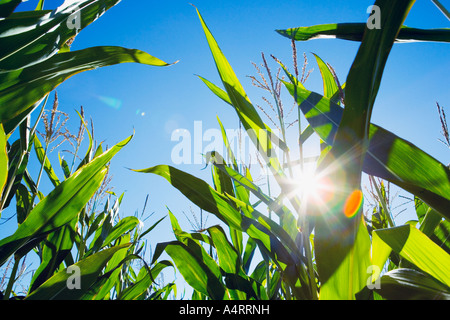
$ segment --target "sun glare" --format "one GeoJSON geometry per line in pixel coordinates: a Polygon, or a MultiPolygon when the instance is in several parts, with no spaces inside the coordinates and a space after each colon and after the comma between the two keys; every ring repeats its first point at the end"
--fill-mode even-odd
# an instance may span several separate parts
{"type": "Polygon", "coordinates": [[[326,178],[320,175],[315,173],[315,168],[307,168],[305,167],[302,171],[298,171],[295,176],[296,176],[295,181],[297,194],[299,194],[301,198],[309,202],[324,202],[326,203],[331,195],[331,184],[327,182],[326,178]]]}
{"type": "MultiPolygon", "coordinates": [[[[332,208],[329,207],[337,190],[333,189],[333,184],[325,174],[321,173],[316,173],[315,168],[310,168],[306,167],[303,171],[298,170],[295,174],[295,193],[301,198],[303,202],[318,206],[322,212],[329,212],[332,208]]],[[[348,218],[352,218],[360,211],[363,201],[363,194],[361,190],[354,190],[348,194],[341,210],[344,215],[348,218]]],[[[341,191],[338,193],[342,193],[342,189],[341,191]]]]}

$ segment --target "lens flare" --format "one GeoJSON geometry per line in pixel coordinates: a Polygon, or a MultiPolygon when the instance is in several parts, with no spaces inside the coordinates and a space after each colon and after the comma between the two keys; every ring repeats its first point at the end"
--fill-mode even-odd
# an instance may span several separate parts
{"type": "Polygon", "coordinates": [[[347,199],[344,206],[344,213],[347,218],[351,218],[355,216],[358,212],[362,205],[363,201],[363,194],[361,190],[354,190],[347,199]]]}
{"type": "Polygon", "coordinates": [[[114,109],[119,110],[122,106],[122,101],[116,98],[103,96],[97,96],[98,99],[105,104],[110,107],[114,109]]]}
{"type": "Polygon", "coordinates": [[[296,190],[299,195],[307,202],[313,204],[317,204],[324,205],[330,201],[333,197],[332,183],[328,178],[310,169],[311,170],[305,170],[301,172],[296,172],[295,177],[296,175],[296,190]]]}
{"type": "Polygon", "coordinates": [[[307,197],[316,194],[317,190],[319,186],[318,180],[313,171],[304,171],[297,175],[296,188],[299,193],[307,197]]]}

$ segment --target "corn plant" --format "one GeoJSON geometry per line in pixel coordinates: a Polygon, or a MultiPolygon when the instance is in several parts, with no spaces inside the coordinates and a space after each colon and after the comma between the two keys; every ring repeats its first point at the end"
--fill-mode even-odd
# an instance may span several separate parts
{"type": "MultiPolygon", "coordinates": [[[[168,295],[176,288],[169,284],[160,288],[156,285],[155,280],[163,269],[173,264],[167,261],[156,262],[152,267],[144,261],[145,251],[144,237],[159,224],[160,220],[146,230],[142,230],[143,222],[137,215],[120,218],[119,212],[120,206],[124,194],[117,196],[109,188],[108,164],[114,154],[122,148],[132,137],[104,152],[102,143],[95,149],[91,133],[81,112],[79,129],[76,135],[70,134],[58,120],[58,101],[55,93],[55,100],[48,119],[44,121],[44,144],[35,134],[32,141],[40,168],[38,177],[35,181],[28,173],[25,184],[20,180],[15,188],[16,210],[18,228],[13,235],[1,241],[2,263],[13,253],[14,263],[3,298],[7,299],[13,291],[19,261],[33,250],[39,259],[39,266],[34,272],[24,299],[135,299],[160,298],[168,295]],[[77,170],[72,171],[66,158],[59,156],[59,166],[64,175],[63,179],[58,177],[56,169],[49,160],[49,143],[54,142],[59,146],[62,142],[51,139],[63,136],[73,138],[75,151],[79,149],[82,141],[83,132],[87,132],[89,139],[86,155],[77,162],[77,170]],[[83,284],[84,290],[73,290],[66,285],[71,274],[66,271],[75,266],[80,268],[80,280],[83,284]],[[39,183],[45,174],[55,188],[46,198],[41,191],[39,183]],[[141,266],[137,275],[134,269],[135,261],[140,261],[141,266]],[[34,205],[35,196],[39,198],[38,203],[34,205]]],[[[75,152],[73,158],[78,158],[75,152]]]]}
{"type": "Polygon", "coordinates": [[[219,218],[229,228],[228,236],[219,228],[208,229],[209,236],[199,233],[189,234],[180,230],[172,213],[170,214],[177,241],[159,244],[159,251],[166,250],[188,283],[196,290],[195,296],[211,299],[379,299],[448,299],[450,295],[448,240],[448,220],[450,213],[450,175],[449,168],[407,141],[371,122],[371,115],[390,50],[397,41],[410,40],[449,42],[449,29],[424,30],[402,26],[415,1],[390,1],[380,0],[375,2],[382,12],[379,30],[366,24],[333,24],[282,30],[278,32],[298,42],[332,34],[337,38],[361,42],[358,52],[345,82],[341,85],[332,68],[316,55],[323,82],[323,94],[307,90],[297,71],[293,74],[279,61],[287,79],[282,81],[308,123],[308,127],[300,131],[300,145],[313,133],[319,137],[323,147],[316,164],[316,193],[308,197],[302,196],[297,187],[306,176],[292,176],[294,161],[290,161],[288,144],[262,120],[199,12],[199,18],[223,85],[223,89],[202,77],[203,82],[222,100],[233,107],[239,119],[281,191],[278,196],[270,196],[254,183],[249,172],[238,167],[224,135],[229,162],[213,150],[205,156],[212,165],[214,186],[174,167],[162,165],[135,171],[155,174],[164,178],[197,206],[219,218]],[[375,182],[380,210],[369,219],[363,215],[362,174],[392,183],[415,196],[417,224],[395,225],[390,215],[384,186],[375,182]],[[265,277],[254,276],[243,267],[257,247],[264,258],[259,267],[266,271],[265,277]],[[219,262],[215,261],[201,244],[215,248],[219,262]],[[262,203],[274,215],[267,215],[258,208],[262,203]],[[279,159],[273,151],[276,147],[283,151],[283,159],[279,159]],[[230,270],[241,282],[237,284],[230,280],[230,270]],[[243,245],[246,236],[248,245],[243,245]]]}
{"type": "Polygon", "coordinates": [[[44,1],[40,1],[35,11],[15,12],[21,0],[0,0],[0,7],[0,184],[0,214],[8,207],[16,211],[17,227],[10,236],[0,240],[0,267],[12,260],[13,268],[7,267],[8,281],[1,295],[2,299],[110,299],[156,299],[167,298],[175,288],[173,284],[157,286],[155,280],[162,270],[172,263],[164,261],[148,266],[142,256],[145,245],[144,238],[159,222],[142,231],[142,222],[135,216],[121,218],[118,214],[122,196],[114,198],[106,193],[107,189],[109,163],[116,154],[130,142],[131,136],[107,149],[102,144],[96,146],[81,109],[80,115],[80,128],[76,136],[69,133],[65,126],[68,116],[58,109],[58,98],[56,92],[53,107],[46,111],[49,94],[66,79],[78,73],[110,65],[133,62],[155,66],[168,66],[165,62],[139,50],[108,46],[71,51],[70,46],[80,31],[118,3],[118,0],[90,0],[66,1],[59,7],[53,10],[44,10],[44,1]],[[37,255],[40,264],[33,274],[25,296],[18,297],[14,289],[21,261],[24,257],[34,251],[37,255]],[[60,144],[69,141],[75,148],[71,163],[59,156],[59,165],[65,176],[59,177],[48,155],[60,144]],[[30,153],[34,150],[37,157],[37,163],[40,168],[37,179],[30,174],[30,153]],[[79,152],[83,135],[86,131],[89,137],[86,154],[80,158],[79,152]],[[54,188],[47,193],[42,189],[41,181],[46,176],[54,188]],[[134,271],[133,266],[135,261],[142,261],[138,274],[134,271]],[[31,112],[39,111],[35,123],[31,123],[31,112]],[[98,210],[105,195],[109,195],[102,211],[98,210]],[[40,120],[45,124],[43,132],[37,131],[40,120]],[[75,272],[75,282],[71,283],[71,275],[75,272]],[[11,141],[16,135],[18,140],[11,141]]]}

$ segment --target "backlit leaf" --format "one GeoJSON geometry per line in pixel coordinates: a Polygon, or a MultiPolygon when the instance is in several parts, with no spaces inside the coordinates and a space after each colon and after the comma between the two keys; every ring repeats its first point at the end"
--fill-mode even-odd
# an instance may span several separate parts
{"type": "Polygon", "coordinates": [[[26,297],[26,300],[78,300],[93,285],[98,278],[102,270],[115,253],[119,251],[128,248],[130,244],[125,244],[101,251],[75,264],[74,267],[79,268],[81,289],[70,289],[67,284],[71,277],[73,270],[69,269],[65,269],[59,272],[44,283],[32,293],[26,297]]]}
{"type": "Polygon", "coordinates": [[[72,176],[60,184],[32,210],[26,219],[11,236],[5,238],[0,241],[0,266],[16,251],[30,241],[45,235],[61,227],[72,220],[82,209],[101,184],[107,171],[106,166],[117,152],[130,141],[131,136],[116,145],[80,169],[72,176]]]}

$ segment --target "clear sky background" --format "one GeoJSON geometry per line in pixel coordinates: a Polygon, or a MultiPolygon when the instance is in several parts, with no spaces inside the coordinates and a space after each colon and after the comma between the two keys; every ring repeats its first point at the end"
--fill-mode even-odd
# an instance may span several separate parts
{"type": "MultiPolygon", "coordinates": [[[[178,216],[183,227],[191,229],[182,212],[189,214],[191,206],[197,215],[198,210],[175,189],[159,176],[131,172],[127,168],[141,169],[160,164],[173,165],[170,152],[177,143],[170,140],[173,130],[183,128],[193,132],[194,121],[202,121],[203,129],[218,129],[217,115],[228,129],[238,129],[238,120],[234,111],[211,93],[195,75],[200,75],[221,86],[221,84],[195,9],[188,3],[192,2],[199,10],[254,104],[263,104],[261,97],[264,93],[253,86],[247,76],[256,74],[251,62],[261,63],[261,52],[275,55],[287,65],[292,66],[290,40],[276,33],[276,29],[340,22],[365,22],[368,16],[366,10],[374,2],[363,0],[335,1],[267,1],[227,0],[215,1],[197,0],[181,1],[124,0],[80,33],[72,46],[72,50],[102,45],[114,45],[143,50],[167,62],[180,61],[175,65],[163,68],[132,64],[124,64],[95,70],[77,75],[64,83],[57,89],[62,110],[70,114],[70,125],[75,129],[79,122],[75,112],[82,104],[88,117],[92,117],[95,128],[95,139],[111,146],[135,132],[135,137],[112,161],[113,186],[116,193],[125,193],[120,215],[129,215],[142,210],[145,198],[149,194],[147,213],[155,213],[145,226],[168,214],[166,205],[178,216]]],[[[441,131],[436,102],[450,110],[450,64],[449,45],[440,43],[395,44],[390,56],[373,113],[373,122],[412,142],[445,164],[450,162],[450,152],[439,140],[441,131]]],[[[296,44],[300,62],[304,51],[309,57],[309,68],[315,69],[306,85],[307,89],[322,93],[320,74],[311,52],[315,53],[334,67],[340,80],[344,82],[358,48],[358,43],[339,40],[315,40],[296,44]]],[[[423,28],[450,27],[450,23],[429,0],[418,0],[406,21],[407,26],[423,28]]],[[[174,239],[167,219],[151,234],[150,245],[174,239]]],[[[210,182],[210,170],[196,165],[180,165],[176,168],[187,171],[210,182]]],[[[63,2],[46,0],[44,9],[52,9],[63,2]]],[[[20,9],[34,9],[38,1],[29,0],[20,9]]],[[[306,151],[312,154],[316,152],[314,148],[306,151]]],[[[450,1],[444,0],[444,5],[450,6],[450,1]]],[[[286,100],[286,105],[291,106],[291,100],[286,100]]]]}

